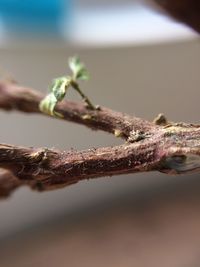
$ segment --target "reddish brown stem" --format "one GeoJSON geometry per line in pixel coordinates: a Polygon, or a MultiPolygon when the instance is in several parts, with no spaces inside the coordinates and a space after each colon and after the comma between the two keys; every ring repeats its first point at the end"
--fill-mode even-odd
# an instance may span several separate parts
{"type": "MultiPolygon", "coordinates": [[[[134,130],[136,132],[145,132],[149,130],[154,124],[139,118],[129,116],[129,115],[120,113],[107,108],[102,107],[98,110],[93,110],[89,109],[83,104],[70,101],[64,101],[56,106],[56,111],[63,115],[63,120],[71,121],[77,123],[82,124],[95,130],[102,130],[107,132],[112,133],[126,139],[130,136],[130,132],[134,130]]],[[[29,88],[22,87],[13,83],[0,82],[0,108],[6,110],[16,110],[28,113],[40,113],[46,115],[39,110],[39,105],[40,101],[44,98],[44,95],[40,93],[29,88]]]]}
{"type": "MultiPolygon", "coordinates": [[[[95,111],[88,109],[80,103],[68,102],[66,101],[57,106],[57,111],[63,114],[64,119],[80,123],[95,129],[100,129],[118,135],[123,138],[127,139],[127,143],[120,146],[94,149],[90,149],[83,151],[61,151],[55,150],[18,147],[11,145],[0,144],[0,196],[6,196],[16,188],[21,185],[28,185],[33,188],[39,190],[47,190],[65,186],[86,179],[123,174],[156,170],[172,174],[176,174],[188,172],[199,171],[200,167],[200,126],[196,125],[180,123],[168,123],[166,119],[163,115],[159,116],[153,123],[104,108],[95,111]]],[[[31,89],[20,87],[14,84],[0,83],[0,107],[6,110],[10,110],[14,109],[29,113],[34,112],[41,113],[38,108],[42,95],[31,89]]]]}
{"type": "Polygon", "coordinates": [[[133,144],[126,144],[120,146],[94,149],[90,149],[85,151],[78,151],[80,152],[70,151],[66,152],[53,150],[16,147],[8,145],[0,145],[0,167],[9,170],[23,184],[28,184],[32,187],[41,190],[46,190],[68,185],[72,184],[84,179],[106,176],[111,176],[115,174],[139,172],[142,171],[148,171],[156,169],[157,160],[159,159],[156,154],[156,146],[147,146],[148,144],[139,145],[133,144]]]}

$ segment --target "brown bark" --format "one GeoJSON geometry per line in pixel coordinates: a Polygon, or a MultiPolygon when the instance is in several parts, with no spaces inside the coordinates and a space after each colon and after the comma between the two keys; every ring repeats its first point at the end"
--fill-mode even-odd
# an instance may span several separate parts
{"type": "MultiPolygon", "coordinates": [[[[68,185],[84,179],[99,177],[103,176],[156,170],[168,173],[182,173],[195,171],[199,171],[200,167],[200,126],[196,125],[180,123],[168,123],[165,117],[159,116],[153,123],[102,107],[98,110],[90,110],[81,103],[69,102],[65,102],[57,105],[56,112],[63,114],[63,119],[85,125],[96,130],[102,130],[113,134],[117,137],[125,139],[127,143],[122,146],[93,149],[78,152],[72,151],[67,152],[44,149],[26,148],[9,145],[0,144],[0,197],[7,196],[16,188],[21,185],[26,184],[38,190],[46,190],[68,185]]],[[[41,113],[38,106],[44,96],[40,93],[28,88],[21,87],[15,84],[0,82],[0,108],[6,110],[16,110],[28,113],[41,113]]],[[[198,32],[200,32],[200,5],[198,0],[186,0],[182,1],[164,0],[153,0],[158,4],[173,17],[189,25],[198,32]]]]}
{"type": "MultiPolygon", "coordinates": [[[[126,143],[119,146],[94,149],[90,149],[83,151],[62,151],[43,148],[31,148],[17,147],[12,145],[0,144],[0,168],[2,168],[0,174],[0,196],[4,196],[8,195],[16,188],[21,185],[28,185],[34,189],[41,190],[47,190],[65,186],[75,183],[81,180],[106,176],[148,171],[159,171],[171,174],[177,174],[196,171],[200,171],[200,126],[196,125],[180,123],[169,123],[163,115],[158,116],[153,123],[102,107],[98,110],[90,110],[81,103],[65,101],[57,106],[57,111],[63,115],[63,119],[83,124],[91,128],[96,130],[100,129],[125,139],[126,143]]],[[[38,107],[43,95],[29,88],[21,87],[15,84],[0,83],[0,108],[7,110],[17,110],[30,113],[36,112],[41,113],[38,107]]]]}
{"type": "MultiPolygon", "coordinates": [[[[152,127],[152,123],[139,118],[134,117],[102,107],[96,110],[91,110],[87,108],[84,104],[68,101],[64,101],[56,106],[56,111],[62,115],[64,120],[71,121],[77,123],[82,124],[95,130],[102,130],[107,132],[112,133],[126,139],[130,136],[130,132],[134,129],[136,131],[140,132],[144,132],[152,127]]],[[[45,96],[39,92],[33,90],[33,89],[22,87],[12,83],[0,82],[0,108],[8,111],[15,110],[21,111],[27,113],[42,113],[39,109],[39,103],[45,96]]]]}

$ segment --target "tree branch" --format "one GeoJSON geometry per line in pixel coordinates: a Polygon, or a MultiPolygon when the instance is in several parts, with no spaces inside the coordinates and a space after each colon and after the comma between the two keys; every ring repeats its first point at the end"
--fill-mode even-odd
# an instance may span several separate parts
{"type": "Polygon", "coordinates": [[[21,184],[27,184],[39,190],[47,190],[72,184],[84,179],[106,176],[110,176],[115,174],[128,173],[153,170],[157,162],[155,146],[148,147],[148,144],[141,145],[131,144],[133,145],[126,144],[121,146],[93,149],[78,152],[74,151],[67,151],[69,152],[46,149],[39,149],[18,147],[7,145],[0,145],[0,167],[8,170],[21,181],[21,184]]]}
{"type": "MultiPolygon", "coordinates": [[[[83,104],[70,101],[64,101],[61,103],[57,104],[55,111],[62,115],[64,120],[71,121],[77,123],[82,124],[95,130],[103,130],[103,131],[115,134],[115,135],[126,139],[130,136],[130,132],[134,130],[136,132],[146,132],[150,130],[155,126],[151,123],[142,119],[134,117],[102,107],[98,110],[93,110],[89,109],[83,104]]],[[[1,82],[0,85],[0,108],[8,111],[11,110],[16,110],[28,113],[38,113],[46,115],[40,111],[39,106],[40,101],[44,98],[44,95],[32,89],[23,87],[13,83],[1,82]]]]}
{"type": "MultiPolygon", "coordinates": [[[[156,170],[172,174],[177,174],[196,171],[200,171],[200,126],[196,125],[180,123],[168,123],[165,117],[160,116],[152,123],[139,118],[133,117],[102,107],[98,110],[91,110],[82,104],[73,102],[66,101],[57,105],[55,111],[63,115],[63,119],[85,125],[96,130],[102,130],[113,134],[126,140],[126,144],[120,146],[94,149],[79,152],[73,151],[68,152],[45,149],[26,148],[9,145],[0,144],[0,197],[4,197],[8,195],[17,187],[25,184],[37,190],[47,190],[72,184],[84,179],[99,177],[103,176],[156,170]]],[[[0,82],[0,108],[7,110],[17,110],[29,113],[41,113],[38,107],[40,102],[44,96],[40,93],[28,88],[21,87],[15,84],[0,82]]],[[[183,1],[166,1],[154,0],[175,18],[186,23],[198,32],[200,32],[199,13],[200,4],[197,0],[191,1],[187,0],[183,1]]]]}
{"type": "MultiPolygon", "coordinates": [[[[83,151],[63,151],[40,148],[27,148],[4,144],[0,144],[0,197],[9,195],[16,187],[23,185],[28,185],[32,188],[38,190],[49,190],[69,185],[85,179],[139,172],[152,171],[159,171],[171,174],[178,174],[200,170],[200,126],[191,124],[179,123],[169,123],[162,114],[152,123],[139,118],[132,117],[103,107],[98,110],[91,110],[79,103],[65,101],[57,106],[56,110],[63,115],[64,119],[85,125],[93,129],[100,129],[126,139],[126,143],[119,146],[94,149],[90,149],[83,151]]],[[[41,94],[31,89],[21,87],[15,84],[0,83],[0,108],[7,110],[17,110],[30,113],[34,112],[41,113],[38,108],[39,103],[43,97],[41,94]]]]}

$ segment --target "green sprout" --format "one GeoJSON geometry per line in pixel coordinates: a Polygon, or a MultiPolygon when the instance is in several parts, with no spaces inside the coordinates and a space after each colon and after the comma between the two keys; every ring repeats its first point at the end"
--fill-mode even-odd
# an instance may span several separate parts
{"type": "Polygon", "coordinates": [[[76,80],[89,80],[89,74],[84,64],[80,61],[79,57],[75,57],[77,56],[70,58],[69,57],[69,62],[68,60],[69,66],[73,74],[73,79],[76,80]]]}
{"type": "Polygon", "coordinates": [[[51,86],[50,87],[50,93],[40,102],[39,107],[40,111],[49,115],[58,117],[62,117],[62,114],[59,113],[55,111],[56,104],[64,99],[65,95],[66,95],[67,91],[70,87],[77,91],[80,95],[87,106],[89,108],[94,110],[96,108],[91,102],[88,98],[81,90],[77,81],[78,80],[87,80],[89,79],[89,75],[87,70],[84,64],[81,62],[79,58],[75,56],[69,59],[69,66],[72,72],[72,76],[65,76],[54,79],[51,86]]]}

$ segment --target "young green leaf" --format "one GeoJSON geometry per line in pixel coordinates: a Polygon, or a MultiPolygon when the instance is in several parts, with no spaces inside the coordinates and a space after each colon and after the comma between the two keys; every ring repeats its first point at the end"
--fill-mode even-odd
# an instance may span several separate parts
{"type": "Polygon", "coordinates": [[[50,89],[50,90],[55,96],[57,100],[58,101],[62,101],[64,98],[66,94],[67,89],[70,87],[71,82],[71,78],[69,77],[59,77],[61,78],[57,78],[53,80],[53,83],[50,89]]]}
{"type": "Polygon", "coordinates": [[[51,93],[47,95],[40,103],[39,108],[42,112],[47,114],[53,116],[55,115],[54,110],[57,103],[57,100],[54,94],[55,93],[51,93]]]}
{"type": "Polygon", "coordinates": [[[79,57],[76,56],[69,59],[69,66],[73,74],[73,79],[75,80],[79,79],[80,80],[88,80],[89,78],[89,74],[84,64],[80,61],[79,57]]]}
{"type": "Polygon", "coordinates": [[[61,77],[53,80],[53,82],[50,88],[51,93],[46,96],[41,102],[39,107],[41,111],[48,114],[52,116],[63,116],[57,112],[54,111],[56,104],[64,99],[66,92],[70,85],[71,81],[70,77],[61,77]]]}
{"type": "Polygon", "coordinates": [[[57,116],[62,117],[62,115],[57,112],[55,112],[55,107],[57,103],[63,100],[65,96],[67,91],[70,86],[79,93],[86,104],[90,109],[96,109],[96,108],[91,102],[88,98],[81,90],[77,82],[78,78],[80,80],[88,80],[89,78],[88,72],[85,66],[80,60],[78,57],[73,57],[69,59],[69,66],[72,72],[72,76],[64,76],[54,79],[52,84],[50,87],[50,92],[41,102],[39,106],[39,109],[43,112],[52,116],[57,116]]]}

